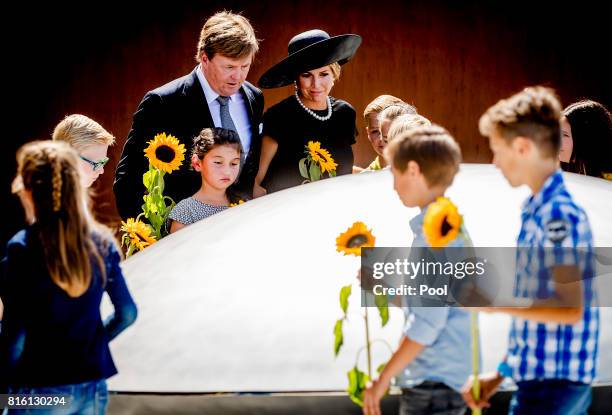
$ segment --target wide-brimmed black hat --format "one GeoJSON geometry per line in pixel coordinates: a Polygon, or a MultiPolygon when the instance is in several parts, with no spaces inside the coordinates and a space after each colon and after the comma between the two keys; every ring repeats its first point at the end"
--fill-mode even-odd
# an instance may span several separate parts
{"type": "Polygon", "coordinates": [[[359,35],[347,34],[331,37],[324,30],[314,29],[296,35],[288,43],[288,56],[270,68],[259,78],[258,85],[262,88],[275,88],[288,85],[295,81],[297,75],[303,72],[323,67],[336,62],[342,65],[351,59],[360,45],[362,40],[359,35]]]}

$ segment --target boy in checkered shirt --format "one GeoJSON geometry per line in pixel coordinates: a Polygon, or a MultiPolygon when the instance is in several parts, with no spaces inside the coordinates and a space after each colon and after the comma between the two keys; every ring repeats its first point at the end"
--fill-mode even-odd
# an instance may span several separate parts
{"type": "Polygon", "coordinates": [[[489,108],[480,120],[480,132],[487,137],[494,156],[493,162],[513,187],[527,185],[533,193],[523,204],[521,229],[517,240],[516,275],[514,293],[524,307],[502,307],[482,310],[508,313],[512,316],[507,354],[495,373],[483,374],[480,379],[482,388],[481,401],[475,402],[471,393],[472,378],[468,380],[463,391],[464,399],[473,408],[488,406],[488,399],[493,395],[505,376],[512,377],[518,387],[510,405],[510,414],[586,414],[591,401],[591,384],[596,374],[596,362],[598,349],[599,315],[593,278],[594,272],[593,240],[588,219],[583,209],[576,204],[566,188],[558,164],[561,106],[553,91],[543,87],[529,87],[489,108]]]}

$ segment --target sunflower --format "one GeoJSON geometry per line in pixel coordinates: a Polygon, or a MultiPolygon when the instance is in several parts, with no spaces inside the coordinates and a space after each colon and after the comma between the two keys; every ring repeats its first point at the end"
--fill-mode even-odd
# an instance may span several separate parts
{"type": "Polygon", "coordinates": [[[462,224],[462,217],[459,213],[457,207],[447,198],[443,197],[439,197],[436,201],[429,206],[424,217],[423,230],[427,242],[433,247],[439,248],[445,246],[456,238],[462,224]]]}
{"type": "Polygon", "coordinates": [[[366,247],[373,247],[375,242],[375,238],[371,232],[363,222],[356,222],[343,233],[338,236],[336,240],[337,252],[344,252],[345,256],[351,254],[357,256],[361,256],[361,248],[366,247]]]}
{"type": "Polygon", "coordinates": [[[320,165],[322,173],[328,172],[332,172],[336,170],[337,165],[329,152],[325,149],[320,147],[320,142],[309,141],[307,146],[307,150],[312,160],[320,165]]]}
{"type": "Polygon", "coordinates": [[[244,200],[240,199],[238,202],[234,203],[230,203],[230,207],[235,207],[245,203],[244,200]]]}
{"type": "Polygon", "coordinates": [[[165,132],[155,136],[154,139],[148,142],[149,146],[144,151],[146,156],[152,166],[162,171],[169,173],[173,171],[178,170],[181,164],[184,159],[185,149],[184,145],[180,143],[178,139],[171,135],[166,136],[165,132]]]}
{"type": "Polygon", "coordinates": [[[155,237],[151,235],[151,230],[150,226],[140,221],[133,218],[128,218],[126,223],[122,221],[121,231],[126,233],[124,236],[128,237],[133,245],[140,251],[156,242],[155,237]]]}

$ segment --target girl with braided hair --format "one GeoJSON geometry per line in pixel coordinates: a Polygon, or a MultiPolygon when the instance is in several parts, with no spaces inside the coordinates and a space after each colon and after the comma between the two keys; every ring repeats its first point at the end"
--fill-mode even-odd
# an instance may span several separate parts
{"type": "MultiPolygon", "coordinates": [[[[0,343],[0,393],[23,394],[38,396],[63,394],[69,397],[63,405],[50,406],[36,413],[56,413],[105,414],[107,398],[106,379],[117,372],[111,356],[108,343],[136,319],[136,307],[124,280],[120,266],[120,252],[110,231],[94,220],[88,208],[87,194],[80,179],[78,155],[66,142],[36,141],[23,145],[17,152],[17,174],[12,190],[20,197],[29,225],[10,240],[7,247],[5,285],[3,289],[4,315],[0,343]],[[101,298],[106,290],[114,306],[114,313],[103,322],[100,312],[101,298]]],[[[9,406],[8,413],[14,413],[9,406]]]]}

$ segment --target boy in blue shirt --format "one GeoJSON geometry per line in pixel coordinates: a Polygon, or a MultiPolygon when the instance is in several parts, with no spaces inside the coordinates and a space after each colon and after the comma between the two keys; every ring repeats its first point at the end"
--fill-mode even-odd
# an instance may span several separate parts
{"type": "Polygon", "coordinates": [[[523,205],[521,229],[517,241],[517,260],[514,296],[523,302],[521,307],[500,307],[482,310],[508,313],[512,316],[507,355],[495,373],[481,375],[482,399],[475,403],[470,391],[472,380],[468,380],[464,389],[464,399],[472,408],[488,406],[488,400],[506,375],[511,377],[519,387],[510,404],[510,414],[586,414],[591,401],[590,385],[596,374],[599,322],[596,294],[593,285],[594,267],[593,240],[588,219],[583,209],[576,204],[567,190],[558,164],[561,106],[553,91],[543,87],[530,87],[494,105],[480,118],[480,132],[488,138],[494,157],[493,161],[512,186],[528,185],[533,193],[523,205]]]}
{"type": "MultiPolygon", "coordinates": [[[[392,378],[401,373],[399,384],[402,388],[400,414],[463,414],[466,408],[460,393],[465,377],[469,376],[471,368],[470,337],[470,320],[467,311],[457,307],[420,307],[408,306],[404,308],[406,315],[406,324],[400,345],[384,368],[379,377],[365,392],[363,410],[366,415],[380,415],[380,401],[389,387],[392,378]]],[[[451,184],[458,170],[461,159],[460,147],[443,127],[433,125],[413,128],[391,140],[385,151],[394,179],[394,187],[404,205],[421,208],[421,213],[409,222],[414,234],[413,247],[431,247],[424,236],[423,223],[428,206],[442,196],[451,184]]],[[[471,242],[463,229],[458,235],[445,246],[451,247],[471,246],[471,242]]]]}

